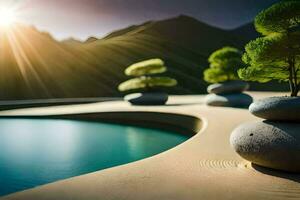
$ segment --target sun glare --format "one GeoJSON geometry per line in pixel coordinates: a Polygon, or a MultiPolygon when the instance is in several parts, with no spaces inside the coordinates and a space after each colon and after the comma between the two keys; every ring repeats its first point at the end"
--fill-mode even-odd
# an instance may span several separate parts
{"type": "Polygon", "coordinates": [[[10,8],[0,8],[0,27],[8,27],[12,25],[16,20],[16,14],[14,10],[10,8]]]}

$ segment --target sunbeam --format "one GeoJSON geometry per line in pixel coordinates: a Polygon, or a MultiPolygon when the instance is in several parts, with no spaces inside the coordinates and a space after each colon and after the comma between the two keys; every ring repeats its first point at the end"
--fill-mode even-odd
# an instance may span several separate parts
{"type": "Polygon", "coordinates": [[[31,87],[29,82],[28,81],[28,76],[33,76],[36,81],[41,88],[43,88],[43,91],[47,93],[48,97],[49,96],[51,95],[49,94],[46,86],[40,76],[37,72],[29,57],[26,53],[25,49],[23,49],[23,47],[18,39],[22,37],[16,37],[16,34],[19,32],[15,30],[10,30],[8,36],[11,47],[19,68],[26,83],[28,84],[29,88],[31,87]]]}
{"type": "Polygon", "coordinates": [[[17,15],[16,11],[12,8],[7,7],[3,6],[4,7],[0,7],[0,26],[1,28],[5,28],[9,27],[17,21],[17,15]]]}

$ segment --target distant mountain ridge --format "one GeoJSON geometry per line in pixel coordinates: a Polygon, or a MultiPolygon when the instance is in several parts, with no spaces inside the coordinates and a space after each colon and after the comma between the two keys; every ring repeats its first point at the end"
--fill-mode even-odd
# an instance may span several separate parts
{"type": "MultiPolygon", "coordinates": [[[[131,64],[146,59],[159,57],[165,60],[169,70],[166,75],[176,78],[179,82],[178,86],[167,91],[174,94],[194,94],[205,93],[207,85],[202,78],[203,70],[208,66],[207,59],[211,52],[221,47],[230,45],[242,49],[248,41],[257,37],[254,27],[249,24],[234,30],[224,30],[208,25],[188,16],[182,15],[174,18],[158,21],[151,21],[138,25],[131,26],[111,33],[101,39],[92,36],[84,42],[71,38],[62,42],[56,41],[50,34],[40,32],[34,28],[20,25],[9,33],[2,31],[0,39],[1,44],[0,49],[0,65],[2,69],[0,79],[0,99],[5,100],[50,98],[97,97],[121,96],[117,89],[118,84],[128,78],[124,74],[124,69],[131,64]]],[[[263,85],[255,85],[255,90],[263,85]]],[[[267,90],[271,85],[266,85],[267,90]]]]}

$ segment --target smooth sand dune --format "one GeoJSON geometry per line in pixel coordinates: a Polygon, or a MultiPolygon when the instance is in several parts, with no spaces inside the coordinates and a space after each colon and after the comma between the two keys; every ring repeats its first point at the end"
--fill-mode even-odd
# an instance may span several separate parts
{"type": "MultiPolygon", "coordinates": [[[[165,199],[169,200],[232,199],[237,200],[244,199],[300,199],[300,174],[292,174],[269,170],[252,165],[241,158],[231,149],[229,142],[229,137],[233,129],[238,125],[244,122],[261,120],[251,115],[246,109],[208,107],[200,103],[203,97],[192,96],[190,97],[173,97],[170,102],[171,105],[163,107],[132,107],[123,102],[103,103],[79,106],[63,106],[64,111],[74,112],[80,110],[88,113],[92,112],[123,111],[151,111],[167,113],[176,113],[195,116],[202,119],[202,126],[201,131],[188,141],[178,147],[156,156],[141,161],[58,182],[8,196],[2,199],[29,200],[57,200],[61,199],[68,200],[91,200],[95,199],[104,200],[142,200],[165,199]]],[[[2,115],[29,114],[50,114],[61,113],[60,108],[51,108],[3,112],[2,115]]],[[[256,98],[283,94],[261,93],[249,93],[256,98]]]]}

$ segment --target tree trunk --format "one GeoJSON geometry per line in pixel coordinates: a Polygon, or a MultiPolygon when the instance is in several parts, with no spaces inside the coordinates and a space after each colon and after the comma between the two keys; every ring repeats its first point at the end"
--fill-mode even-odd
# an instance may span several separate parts
{"type": "Polygon", "coordinates": [[[292,62],[292,66],[294,79],[294,83],[295,87],[294,92],[294,96],[298,96],[299,88],[298,79],[297,74],[298,72],[296,68],[295,63],[296,63],[295,56],[293,56],[292,62]]]}
{"type": "Polygon", "coordinates": [[[227,76],[227,81],[230,81],[230,75],[229,74],[225,75],[227,76]]]}
{"type": "Polygon", "coordinates": [[[298,95],[300,88],[300,84],[297,84],[295,92],[295,96],[299,96],[298,95]]]}
{"type": "Polygon", "coordinates": [[[148,83],[148,79],[152,78],[148,76],[145,76],[146,81],[145,86],[145,92],[147,92],[148,93],[152,91],[152,89],[150,85],[148,83]]]}
{"type": "Polygon", "coordinates": [[[293,75],[293,71],[291,62],[289,62],[289,66],[290,64],[289,69],[289,82],[291,94],[292,97],[295,96],[295,88],[293,75]]]}
{"type": "Polygon", "coordinates": [[[293,94],[294,88],[293,83],[289,77],[289,82],[290,92],[292,93],[291,96],[293,96],[293,94]]]}
{"type": "Polygon", "coordinates": [[[145,92],[149,92],[149,85],[147,81],[148,77],[146,75],[145,78],[146,79],[145,86],[145,92]]]}
{"type": "Polygon", "coordinates": [[[297,74],[297,70],[295,68],[295,58],[294,56],[288,60],[289,66],[289,81],[291,93],[291,96],[294,97],[298,96],[299,88],[300,90],[298,83],[297,74]]]}
{"type": "MultiPolygon", "coordinates": [[[[300,88],[298,83],[298,79],[297,75],[298,71],[296,68],[296,57],[294,52],[295,48],[294,50],[293,46],[291,42],[288,47],[288,48],[291,53],[288,59],[289,69],[289,79],[291,90],[291,96],[294,97],[298,96],[298,93],[300,88]]],[[[288,31],[287,34],[288,34],[288,38],[290,38],[290,31],[288,31]]]]}

